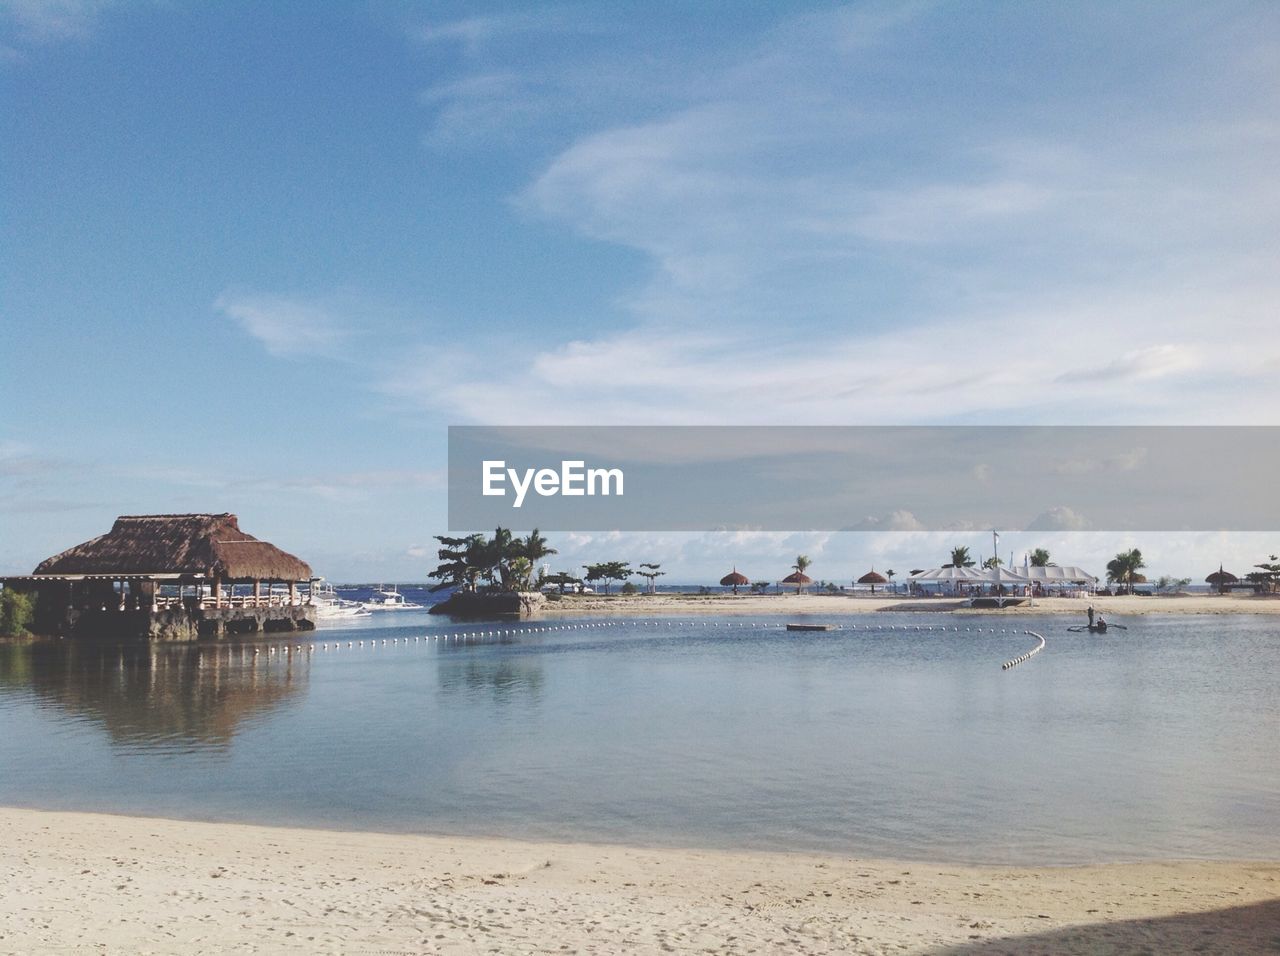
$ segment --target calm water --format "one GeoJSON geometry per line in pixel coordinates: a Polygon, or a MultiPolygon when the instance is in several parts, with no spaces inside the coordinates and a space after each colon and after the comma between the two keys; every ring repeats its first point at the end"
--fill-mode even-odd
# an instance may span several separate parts
{"type": "Polygon", "coordinates": [[[458,625],[417,612],[391,612],[314,633],[315,650],[253,656],[249,647],[124,649],[58,644],[0,646],[0,804],[353,828],[683,845],[817,850],[903,858],[1056,862],[1162,857],[1280,858],[1280,702],[1280,624],[1261,618],[1145,617],[1106,638],[1067,633],[1066,622],[1006,616],[963,619],[921,614],[843,620],[857,630],[785,633],[776,619],[714,619],[680,624],[629,621],[540,632],[527,625],[458,625]],[[1008,673],[998,665],[1034,646],[1026,626],[1046,634],[1047,650],[1008,673]],[[433,637],[499,628],[518,633],[463,642],[433,637]]]}

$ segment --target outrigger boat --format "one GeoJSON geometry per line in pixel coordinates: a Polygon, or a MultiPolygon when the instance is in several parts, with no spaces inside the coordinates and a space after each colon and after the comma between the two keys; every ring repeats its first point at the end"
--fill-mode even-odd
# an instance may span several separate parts
{"type": "Polygon", "coordinates": [[[1075,632],[1105,633],[1111,629],[1127,630],[1126,626],[1117,624],[1109,624],[1105,621],[1089,625],[1081,625],[1068,627],[1068,631],[1075,632]]]}

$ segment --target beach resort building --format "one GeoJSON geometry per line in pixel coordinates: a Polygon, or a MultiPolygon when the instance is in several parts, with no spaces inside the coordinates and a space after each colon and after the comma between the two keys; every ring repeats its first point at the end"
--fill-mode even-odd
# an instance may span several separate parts
{"type": "Polygon", "coordinates": [[[299,558],[241,531],[234,514],[127,515],[117,518],[109,532],[40,562],[32,574],[0,578],[5,587],[36,595],[35,631],[43,634],[114,639],[190,640],[261,631],[313,629],[316,613],[308,598],[312,569],[299,558]]]}

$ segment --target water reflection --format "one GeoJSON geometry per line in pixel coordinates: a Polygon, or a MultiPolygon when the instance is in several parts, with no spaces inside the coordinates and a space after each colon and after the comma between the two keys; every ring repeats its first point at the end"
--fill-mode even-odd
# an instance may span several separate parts
{"type": "Polygon", "coordinates": [[[310,662],[304,652],[255,653],[253,646],[126,646],[119,648],[73,642],[0,645],[0,694],[30,695],[73,716],[101,724],[116,745],[170,747],[176,744],[203,749],[226,749],[243,725],[304,695],[310,675],[310,662]]]}
{"type": "Polygon", "coordinates": [[[505,703],[520,698],[527,698],[535,702],[541,698],[544,680],[543,664],[539,658],[531,655],[507,655],[487,657],[478,657],[473,654],[452,655],[447,652],[441,655],[438,667],[439,686],[444,693],[474,695],[480,692],[490,691],[494,702],[505,703]]]}

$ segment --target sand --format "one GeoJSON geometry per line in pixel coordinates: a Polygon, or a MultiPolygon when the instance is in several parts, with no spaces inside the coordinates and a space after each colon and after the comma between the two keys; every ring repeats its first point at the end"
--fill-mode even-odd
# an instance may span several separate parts
{"type": "Polygon", "coordinates": [[[338,832],[0,808],[0,953],[642,953],[1274,953],[1280,945],[1280,863],[1167,862],[1033,869],[902,863],[804,855],[637,848],[338,832]]]}
{"type": "Polygon", "coordinates": [[[1016,614],[1065,615],[1083,618],[1090,603],[1108,619],[1147,614],[1280,614],[1280,595],[1257,596],[1243,593],[1154,596],[1097,596],[1090,598],[1036,598],[1032,603],[1001,611],[967,609],[961,599],[932,597],[926,598],[891,595],[764,594],[658,595],[567,595],[546,605],[545,613],[551,615],[616,614],[639,617],[705,614],[724,615],[841,615],[881,612],[950,612],[962,614],[1016,614]]]}

